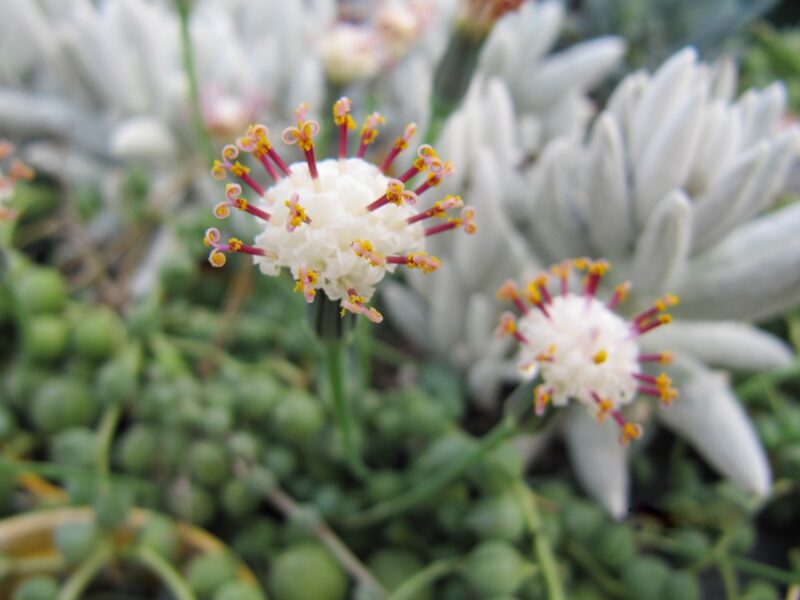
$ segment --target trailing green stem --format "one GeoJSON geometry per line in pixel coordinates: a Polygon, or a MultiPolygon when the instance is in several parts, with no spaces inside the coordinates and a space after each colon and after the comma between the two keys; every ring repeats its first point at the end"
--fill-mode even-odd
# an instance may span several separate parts
{"type": "Polygon", "coordinates": [[[418,593],[431,585],[440,578],[457,570],[463,564],[463,559],[459,558],[457,559],[444,559],[433,562],[418,572],[408,579],[392,593],[386,600],[410,600],[416,597],[418,593]]]}
{"type": "Polygon", "coordinates": [[[153,571],[162,581],[176,600],[196,600],[196,597],[186,581],[165,557],[150,548],[145,546],[141,546],[136,549],[134,556],[144,565],[153,571]]]}
{"type": "Polygon", "coordinates": [[[122,412],[121,405],[117,404],[113,404],[106,407],[103,413],[97,433],[97,441],[96,460],[95,464],[98,475],[103,476],[108,475],[110,467],[110,449],[114,433],[118,424],[122,412]]]}
{"type": "Polygon", "coordinates": [[[214,152],[211,140],[205,127],[200,100],[199,87],[195,69],[189,26],[190,9],[188,0],[176,0],[180,19],[181,42],[183,67],[188,81],[192,115],[192,122],[198,141],[209,164],[214,162],[214,152]]]}
{"type": "Polygon", "coordinates": [[[367,469],[360,457],[353,433],[353,419],[351,402],[346,392],[344,378],[344,368],[343,353],[345,342],[339,340],[325,342],[325,359],[332,397],[336,421],[342,440],[346,460],[351,471],[360,478],[366,477],[367,469]]]}
{"type": "Polygon", "coordinates": [[[548,593],[549,600],[562,600],[566,598],[558,571],[558,566],[549,540],[544,529],[536,498],[523,481],[519,481],[515,485],[514,491],[523,510],[524,517],[533,539],[533,550],[539,563],[548,593]]]}
{"type": "Polygon", "coordinates": [[[515,420],[507,415],[488,433],[480,439],[477,445],[434,475],[403,493],[391,499],[378,503],[365,511],[348,519],[348,523],[354,526],[365,526],[411,509],[418,505],[454,481],[475,464],[486,454],[503,442],[518,433],[515,420]]]}
{"type": "Polygon", "coordinates": [[[58,600],[76,600],[82,597],[84,592],[98,572],[106,565],[113,555],[109,544],[103,543],[91,554],[83,561],[67,580],[59,593],[58,600]]]}

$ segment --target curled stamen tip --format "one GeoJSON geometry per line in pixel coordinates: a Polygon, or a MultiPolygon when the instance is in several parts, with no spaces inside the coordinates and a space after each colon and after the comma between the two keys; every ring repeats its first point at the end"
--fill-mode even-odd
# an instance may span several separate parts
{"type": "Polygon", "coordinates": [[[204,246],[217,246],[221,238],[221,234],[217,228],[212,227],[207,229],[204,235],[204,246]]]}
{"type": "Polygon", "coordinates": [[[438,269],[441,264],[441,260],[433,255],[430,255],[424,252],[411,253],[407,258],[407,264],[409,267],[421,269],[425,274],[430,273],[438,269]]]}
{"type": "Polygon", "coordinates": [[[213,212],[215,217],[219,219],[225,219],[229,217],[231,213],[229,206],[231,206],[226,202],[221,202],[214,206],[213,212]]]}
{"type": "Polygon", "coordinates": [[[227,262],[227,258],[225,254],[215,248],[210,253],[208,258],[209,262],[212,266],[216,268],[220,268],[224,266],[227,262]]]}
{"type": "Polygon", "coordinates": [[[474,234],[477,230],[477,225],[474,220],[475,216],[475,209],[471,207],[467,207],[462,210],[461,214],[461,218],[463,221],[463,228],[466,234],[474,234]]]}

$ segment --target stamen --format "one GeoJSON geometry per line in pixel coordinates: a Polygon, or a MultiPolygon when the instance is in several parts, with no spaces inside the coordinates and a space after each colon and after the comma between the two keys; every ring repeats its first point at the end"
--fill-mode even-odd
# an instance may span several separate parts
{"type": "Polygon", "coordinates": [[[374,211],[389,203],[395,204],[397,206],[401,206],[404,204],[408,204],[412,205],[416,204],[417,196],[414,192],[406,189],[402,181],[394,179],[390,179],[387,185],[386,193],[365,207],[369,212],[374,211]]]}
{"type": "Polygon", "coordinates": [[[338,155],[341,165],[346,158],[347,150],[347,137],[348,129],[356,129],[356,124],[350,113],[351,107],[351,100],[344,96],[336,101],[333,106],[334,123],[339,127],[339,155],[338,155]]]}
{"type": "Polygon", "coordinates": [[[501,316],[500,323],[495,331],[495,335],[499,337],[513,336],[516,339],[521,343],[527,343],[527,340],[518,330],[516,319],[512,313],[508,312],[504,312],[501,316]]]}
{"type": "Polygon", "coordinates": [[[661,364],[670,364],[674,359],[674,354],[670,352],[660,352],[662,353],[646,354],[640,354],[638,358],[639,362],[657,362],[661,364]]]}
{"type": "Polygon", "coordinates": [[[376,252],[371,242],[367,240],[356,240],[352,242],[351,246],[357,256],[367,259],[372,266],[384,266],[387,262],[387,258],[376,252]]]}
{"type": "Polygon", "coordinates": [[[453,208],[458,208],[463,207],[463,202],[460,196],[447,195],[443,200],[436,201],[432,207],[407,219],[407,223],[411,224],[430,218],[444,218],[446,215],[446,210],[453,208]]]}
{"type": "Polygon", "coordinates": [[[341,316],[344,316],[346,310],[356,314],[360,314],[364,316],[374,323],[380,323],[383,319],[382,314],[373,307],[369,307],[364,304],[365,298],[358,295],[355,289],[351,288],[348,291],[348,298],[341,301],[341,316]]]}
{"type": "Polygon", "coordinates": [[[311,219],[306,213],[305,209],[299,204],[299,196],[296,192],[289,200],[285,201],[285,206],[289,208],[289,214],[286,221],[286,227],[287,231],[292,232],[304,223],[309,224],[311,223],[311,219]]]}
{"type": "Polygon", "coordinates": [[[631,286],[630,282],[625,282],[616,286],[613,293],[606,306],[610,310],[614,310],[618,305],[626,300],[631,286]]]}
{"type": "Polygon", "coordinates": [[[424,231],[425,236],[435,235],[455,228],[463,227],[466,234],[474,234],[477,230],[477,226],[474,221],[475,211],[473,207],[466,207],[462,210],[460,218],[451,218],[445,223],[427,228],[424,231]]]}
{"type": "Polygon", "coordinates": [[[581,270],[587,270],[588,274],[584,286],[584,294],[591,298],[595,295],[600,280],[610,268],[609,262],[603,259],[592,262],[585,259],[576,259],[575,266],[581,270]]]}
{"type": "Polygon", "coordinates": [[[357,158],[363,158],[365,154],[368,145],[374,142],[378,134],[378,126],[385,123],[385,118],[377,112],[374,112],[368,116],[367,116],[361,130],[361,139],[357,154],[357,158]]]}
{"type": "Polygon", "coordinates": [[[542,416],[547,406],[551,402],[553,390],[551,389],[545,389],[545,386],[540,384],[534,389],[534,411],[537,416],[542,416]]]}
{"type": "Polygon", "coordinates": [[[401,182],[406,183],[420,172],[427,170],[435,173],[442,169],[442,163],[432,146],[426,144],[419,147],[417,151],[418,158],[414,162],[410,168],[398,178],[401,182]]]}
{"type": "Polygon", "coordinates": [[[312,303],[316,297],[319,275],[318,271],[313,269],[309,269],[304,266],[299,269],[298,277],[294,289],[295,292],[302,292],[307,303],[312,303]]]}
{"type": "Polygon", "coordinates": [[[572,264],[571,262],[567,260],[558,265],[551,266],[551,271],[560,281],[560,290],[562,295],[566,296],[569,292],[569,276],[571,272],[572,264]]]}
{"type": "Polygon", "coordinates": [[[386,258],[386,262],[394,264],[401,264],[413,268],[421,269],[425,274],[430,273],[438,269],[441,264],[440,259],[425,252],[417,252],[404,256],[390,256],[386,258]]]}
{"type": "Polygon", "coordinates": [[[210,228],[206,230],[204,238],[204,245],[208,247],[212,247],[209,257],[210,264],[215,267],[221,267],[225,265],[227,260],[224,252],[234,252],[247,254],[255,256],[266,256],[266,251],[259,247],[246,245],[240,240],[236,238],[230,238],[227,243],[220,243],[221,237],[219,230],[215,228],[210,228]]]}
{"type": "Polygon", "coordinates": [[[240,185],[233,183],[226,184],[225,192],[228,200],[217,204],[213,211],[215,216],[219,219],[227,219],[230,215],[230,207],[234,207],[238,209],[249,213],[265,221],[269,221],[271,217],[269,213],[249,204],[247,200],[240,196],[242,189],[240,185]]]}
{"type": "Polygon", "coordinates": [[[401,152],[407,148],[411,139],[415,134],[418,126],[414,123],[411,124],[407,125],[402,136],[398,137],[394,142],[393,147],[383,162],[380,167],[380,171],[385,174],[394,160],[401,152]]]}
{"type": "Polygon", "coordinates": [[[424,182],[414,190],[417,195],[420,195],[432,187],[435,187],[439,185],[443,179],[452,175],[454,171],[454,167],[452,161],[447,161],[439,172],[429,174],[425,182],[424,182]]]}
{"type": "Polygon", "coordinates": [[[634,330],[637,335],[642,335],[660,326],[671,322],[672,318],[671,314],[660,314],[655,320],[645,323],[634,323],[634,330]]]}
{"type": "Polygon", "coordinates": [[[315,191],[322,192],[314,152],[314,146],[313,137],[320,129],[319,124],[315,121],[306,119],[308,108],[307,103],[302,103],[295,112],[297,119],[297,126],[286,128],[283,133],[282,137],[284,142],[291,145],[297,144],[301,148],[304,153],[312,180],[315,191]]]}
{"type": "Polygon", "coordinates": [[[531,304],[535,306],[548,318],[550,318],[550,316],[543,301],[543,293],[542,286],[538,284],[538,279],[528,283],[525,290],[525,299],[531,304]]]}
{"type": "Polygon", "coordinates": [[[278,158],[276,164],[285,164],[275,153],[268,138],[268,131],[267,127],[261,124],[249,125],[245,135],[237,139],[236,143],[239,148],[244,151],[249,152],[258,159],[264,168],[273,179],[277,181],[279,176],[273,165],[269,161],[273,153],[278,158]]]}
{"type": "Polygon", "coordinates": [[[635,317],[634,317],[633,322],[639,324],[656,314],[665,310],[669,307],[678,305],[679,301],[678,295],[669,294],[655,301],[652,307],[644,311],[635,317]]]}
{"type": "Polygon", "coordinates": [[[557,348],[555,344],[550,344],[545,351],[540,353],[535,357],[537,361],[542,362],[554,362],[557,348]]]}
{"type": "Polygon", "coordinates": [[[510,279],[505,281],[497,291],[497,300],[507,300],[512,301],[522,315],[528,315],[528,308],[524,303],[520,295],[516,283],[510,279]]]}
{"type": "Polygon", "coordinates": [[[607,415],[613,413],[614,405],[611,399],[602,399],[593,389],[590,393],[592,398],[598,406],[597,418],[598,422],[603,423],[607,415]]]}
{"type": "Polygon", "coordinates": [[[228,171],[233,175],[239,178],[243,181],[260,196],[264,196],[264,189],[249,175],[250,169],[237,160],[239,153],[238,147],[232,145],[228,145],[223,148],[222,155],[222,160],[215,160],[212,170],[212,177],[219,181],[224,180],[228,171]]]}

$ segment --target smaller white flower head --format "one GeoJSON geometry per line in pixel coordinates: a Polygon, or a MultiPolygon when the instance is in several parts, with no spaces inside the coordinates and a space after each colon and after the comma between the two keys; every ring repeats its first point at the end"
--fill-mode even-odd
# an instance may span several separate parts
{"type": "Polygon", "coordinates": [[[543,275],[529,282],[522,293],[513,281],[507,281],[498,292],[498,298],[512,301],[521,314],[518,321],[511,312],[503,315],[498,333],[515,337],[520,343],[520,371],[527,378],[541,377],[541,384],[536,388],[534,400],[537,414],[541,414],[549,403],[563,407],[571,398],[582,404],[601,422],[610,415],[620,427],[620,440],[625,443],[641,435],[641,427],[624,419],[619,409],[631,402],[638,393],[655,396],[668,405],[678,395],[665,372],[657,376],[642,372],[641,362],[668,362],[671,358],[665,354],[641,354],[638,343],[639,336],[670,321],[670,317],[662,311],[678,302],[676,297],[668,296],[659,300],[650,308],[627,322],[613,310],[627,296],[629,285],[617,286],[609,302],[603,303],[595,297],[600,280],[609,268],[608,262],[577,259],[553,267],[552,271],[560,282],[559,294],[552,294],[548,288],[549,275],[543,275]],[[586,272],[581,294],[569,290],[569,277],[572,266],[586,272]]]}
{"type": "Polygon", "coordinates": [[[614,409],[627,404],[634,398],[638,386],[631,375],[639,371],[638,344],[629,324],[596,298],[572,293],[565,296],[555,296],[547,307],[548,317],[540,311],[531,311],[519,319],[519,331],[529,341],[520,348],[520,366],[532,376],[540,375],[544,385],[553,390],[552,401],[554,405],[565,406],[571,397],[585,404],[593,413],[599,409],[593,398],[593,393],[612,402],[614,409]]]}

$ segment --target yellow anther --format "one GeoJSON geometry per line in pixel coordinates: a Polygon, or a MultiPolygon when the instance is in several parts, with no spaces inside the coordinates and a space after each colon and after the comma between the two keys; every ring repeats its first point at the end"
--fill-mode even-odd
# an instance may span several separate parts
{"type": "Polygon", "coordinates": [[[557,278],[565,279],[570,275],[572,265],[569,261],[565,261],[560,264],[554,265],[551,267],[551,271],[557,278]]]}
{"type": "Polygon", "coordinates": [[[655,381],[657,389],[661,390],[669,388],[672,386],[672,382],[666,373],[663,372],[657,376],[655,381]]]}
{"type": "Polygon", "coordinates": [[[677,389],[670,387],[660,389],[660,396],[659,394],[660,402],[665,406],[669,406],[678,397],[679,393],[677,389]]]}
{"type": "Polygon", "coordinates": [[[477,230],[477,225],[474,220],[475,214],[475,209],[471,207],[467,207],[462,210],[461,215],[462,223],[465,233],[470,234],[474,234],[477,230]]]}
{"type": "Polygon", "coordinates": [[[608,354],[605,350],[599,350],[593,357],[593,362],[598,365],[603,363],[607,360],[608,354]]]}
{"type": "Polygon", "coordinates": [[[385,117],[374,111],[371,115],[367,116],[360,132],[361,138],[361,144],[368,145],[374,141],[378,134],[377,126],[386,123],[385,117]]]}
{"type": "Polygon", "coordinates": [[[498,300],[513,300],[519,297],[519,292],[516,283],[512,280],[509,279],[504,282],[497,291],[496,296],[498,300]]]}
{"type": "Polygon", "coordinates": [[[355,129],[356,125],[355,122],[350,114],[351,100],[346,97],[342,97],[333,104],[333,113],[334,121],[337,126],[346,125],[348,129],[355,129]]]}
{"type": "Polygon", "coordinates": [[[248,201],[243,198],[238,198],[234,201],[234,206],[235,204],[236,208],[243,211],[247,209],[248,207],[248,201]]]}
{"type": "Polygon", "coordinates": [[[528,302],[532,304],[537,305],[541,303],[542,299],[542,295],[540,290],[538,286],[535,281],[532,281],[527,284],[525,291],[525,297],[528,302]]]}
{"type": "Polygon", "coordinates": [[[612,411],[614,407],[613,402],[609,399],[601,399],[598,403],[598,407],[597,418],[598,422],[603,422],[608,414],[612,411]]]}
{"type": "Polygon", "coordinates": [[[243,243],[240,239],[236,238],[229,238],[228,243],[231,252],[238,252],[242,250],[243,243]]]}
{"type": "Polygon", "coordinates": [[[544,273],[539,275],[533,280],[533,282],[536,286],[543,287],[548,283],[549,279],[548,275],[544,273]]]}
{"type": "Polygon", "coordinates": [[[438,269],[441,264],[440,259],[425,252],[416,252],[408,255],[406,265],[411,268],[417,268],[421,270],[425,273],[430,273],[438,269]]]}
{"type": "Polygon", "coordinates": [[[631,441],[640,437],[642,433],[642,429],[641,425],[635,423],[627,422],[621,427],[620,440],[621,445],[627,445],[631,441]]]}
{"type": "Polygon", "coordinates": [[[509,312],[504,312],[501,316],[500,322],[495,332],[498,337],[513,336],[517,331],[517,323],[513,314],[509,312]]]}
{"type": "Polygon", "coordinates": [[[231,172],[234,176],[241,177],[249,173],[250,169],[242,164],[237,160],[230,168],[231,172]]]}
{"type": "Polygon", "coordinates": [[[575,268],[582,271],[587,269],[590,265],[590,261],[586,258],[575,258],[572,262],[575,268]]]}
{"type": "Polygon", "coordinates": [[[662,324],[667,324],[671,322],[672,320],[672,315],[670,314],[662,314],[657,317],[657,321],[662,324]]]}
{"type": "Polygon", "coordinates": [[[669,364],[673,362],[674,358],[674,354],[670,352],[661,352],[659,355],[659,363],[662,364],[669,364]]]}
{"type": "Polygon", "coordinates": [[[369,240],[355,240],[351,245],[357,256],[367,259],[372,266],[382,266],[386,264],[386,258],[380,254],[376,252],[374,247],[369,240]]]}
{"type": "Polygon", "coordinates": [[[589,264],[588,267],[588,271],[590,275],[601,277],[607,273],[610,268],[610,263],[604,259],[600,259],[589,264]]]}
{"type": "Polygon", "coordinates": [[[627,299],[631,286],[630,282],[625,282],[618,285],[613,289],[618,298],[618,302],[623,302],[627,299]]]}

